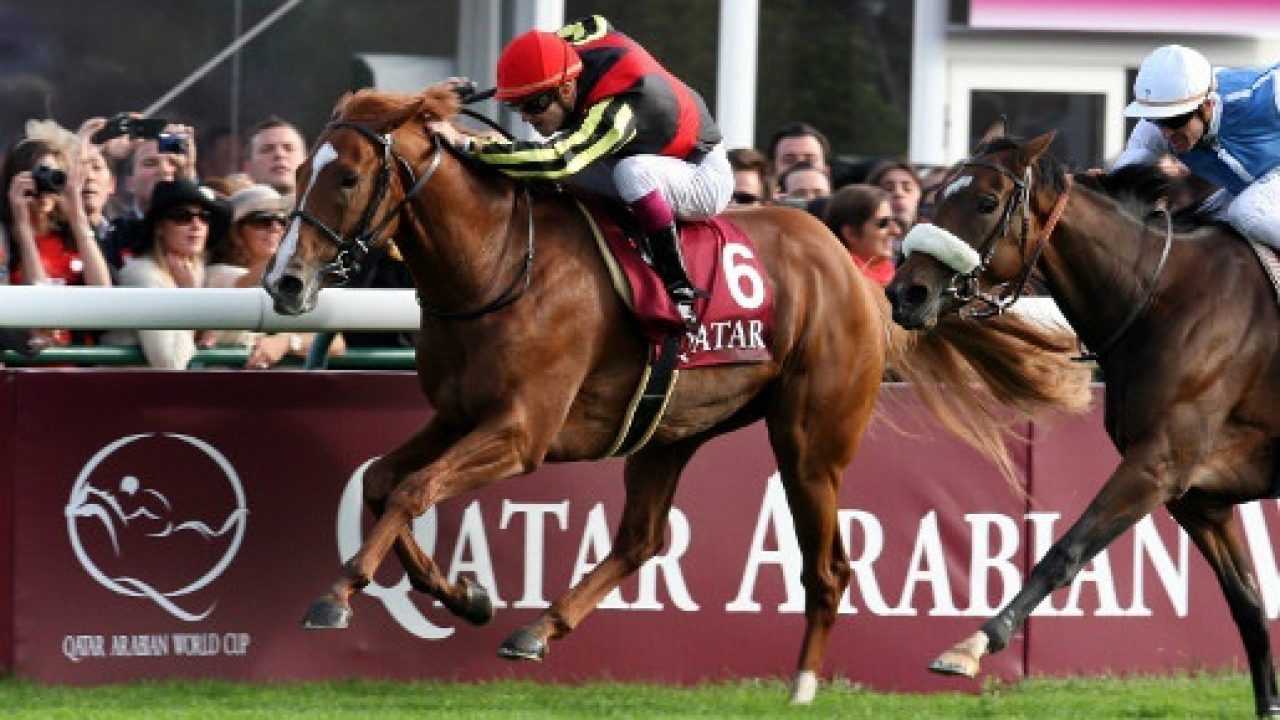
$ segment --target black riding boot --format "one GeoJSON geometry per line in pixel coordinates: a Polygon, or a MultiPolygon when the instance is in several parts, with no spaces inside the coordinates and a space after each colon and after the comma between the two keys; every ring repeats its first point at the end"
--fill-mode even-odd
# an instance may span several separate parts
{"type": "Polygon", "coordinates": [[[705,291],[694,286],[688,275],[681,252],[677,227],[674,223],[662,229],[648,233],[647,238],[654,267],[688,328],[695,329],[697,322],[693,312],[694,299],[710,297],[705,291]]]}

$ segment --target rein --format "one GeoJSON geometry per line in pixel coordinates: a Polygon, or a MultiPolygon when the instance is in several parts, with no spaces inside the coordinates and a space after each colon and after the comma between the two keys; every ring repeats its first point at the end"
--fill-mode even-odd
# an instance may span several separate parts
{"type": "MultiPolygon", "coordinates": [[[[1095,361],[1109,350],[1129,330],[1132,325],[1151,305],[1157,291],[1159,278],[1166,264],[1171,249],[1173,233],[1171,213],[1166,206],[1147,215],[1162,213],[1165,221],[1165,238],[1161,254],[1147,287],[1143,302],[1134,305],[1125,318],[1105,341],[1095,350],[1081,354],[1075,361],[1095,361]]],[[[1146,223],[1142,234],[1146,233],[1146,223]]]]}
{"type": "Polygon", "coordinates": [[[961,167],[978,167],[999,172],[1012,181],[1015,187],[1011,202],[1006,203],[1000,221],[983,242],[979,264],[967,273],[956,277],[947,292],[966,304],[974,302],[980,303],[985,307],[970,309],[962,308],[961,314],[978,319],[1000,315],[1019,300],[1029,279],[1066,207],[1073,184],[1070,175],[1063,175],[1064,186],[1039,233],[1029,256],[1024,259],[1022,269],[1015,281],[1004,283],[998,295],[980,290],[979,276],[987,270],[1000,238],[1007,236],[1014,214],[1020,205],[1022,209],[1020,247],[1024,247],[1031,221],[1030,196],[1032,182],[1030,166],[1021,179],[1005,168],[989,163],[971,161],[962,163],[961,167]]]}
{"type": "MultiPolygon", "coordinates": [[[[417,176],[409,162],[393,148],[394,140],[391,132],[380,134],[365,125],[337,119],[326,126],[326,131],[344,128],[354,130],[381,149],[382,159],[372,197],[351,233],[345,238],[312,213],[302,208],[293,211],[289,217],[299,219],[319,231],[323,237],[337,246],[338,250],[334,258],[320,269],[321,274],[330,275],[343,284],[350,282],[387,226],[406,209],[412,212],[409,202],[422,190],[442,164],[444,142],[438,137],[434,138],[433,149],[421,176],[417,176]],[[383,202],[390,187],[393,164],[398,164],[409,179],[411,185],[394,207],[375,223],[374,216],[383,202]]],[[[496,299],[476,308],[455,311],[433,308],[423,304],[420,295],[418,301],[423,313],[429,316],[448,319],[472,319],[503,308],[515,302],[527,291],[531,282],[535,235],[532,197],[527,185],[522,185],[527,212],[527,243],[520,272],[496,299]]],[[[520,195],[513,195],[512,216],[517,212],[520,195]]]]}

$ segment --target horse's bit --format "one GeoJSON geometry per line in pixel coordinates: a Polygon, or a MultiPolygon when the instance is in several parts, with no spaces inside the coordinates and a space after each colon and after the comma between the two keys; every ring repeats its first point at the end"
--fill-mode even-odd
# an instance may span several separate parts
{"type": "MultiPolygon", "coordinates": [[[[334,277],[340,283],[350,282],[374,244],[392,220],[402,212],[414,196],[422,190],[441,165],[444,143],[440,137],[435,138],[433,149],[422,175],[418,177],[409,162],[393,148],[394,139],[391,133],[380,134],[365,125],[336,119],[328,125],[325,131],[343,128],[352,129],[381,149],[382,159],[372,197],[350,234],[344,238],[314,214],[302,208],[295,209],[291,214],[321,232],[322,236],[337,246],[338,251],[334,258],[319,270],[322,274],[334,277]],[[394,160],[410,179],[410,186],[398,203],[375,224],[374,217],[389,189],[394,160]]],[[[516,301],[529,288],[534,249],[533,205],[528,186],[523,186],[528,218],[527,245],[521,271],[508,287],[494,300],[477,308],[459,311],[433,309],[419,303],[426,314],[438,317],[458,319],[473,318],[502,308],[516,301]],[[523,287],[516,289],[523,278],[523,287]]],[[[513,196],[513,214],[519,199],[513,196]]]]}
{"type": "MultiPolygon", "coordinates": [[[[976,301],[982,303],[987,307],[965,311],[963,305],[960,312],[970,317],[985,318],[1001,314],[1018,299],[1064,210],[1072,185],[1071,175],[1063,175],[1064,187],[1043,227],[1031,254],[1024,258],[1023,268],[1015,282],[1006,283],[997,296],[980,290],[978,276],[987,269],[998,240],[1007,235],[1013,214],[1018,206],[1022,206],[1022,227],[1018,248],[1024,248],[1030,222],[1030,191],[1032,184],[1032,170],[1029,165],[1021,179],[1007,169],[991,163],[967,161],[960,167],[977,167],[997,171],[1014,183],[1014,193],[1006,204],[1000,221],[984,241],[980,254],[981,261],[977,267],[965,274],[956,274],[945,294],[954,296],[964,304],[976,301]]],[[[1092,351],[1081,355],[1077,360],[1086,361],[1095,360],[1113,346],[1153,301],[1158,280],[1168,259],[1172,242],[1172,220],[1168,208],[1160,208],[1165,220],[1165,240],[1143,302],[1135,304],[1125,318],[1105,341],[1092,351]]]]}

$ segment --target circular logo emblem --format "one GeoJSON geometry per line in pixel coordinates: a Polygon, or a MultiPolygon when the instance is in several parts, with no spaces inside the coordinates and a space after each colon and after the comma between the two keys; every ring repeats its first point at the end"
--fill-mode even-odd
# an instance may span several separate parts
{"type": "Polygon", "coordinates": [[[213,611],[216,602],[201,611],[180,607],[179,600],[209,585],[224,572],[237,554],[245,532],[248,514],[243,487],[233,467],[217,449],[198,438],[172,433],[145,433],[123,437],[102,448],[82,469],[72,489],[66,512],[68,533],[74,552],[86,572],[104,587],[120,595],[147,598],[177,618],[187,621],[201,621],[213,611]]]}

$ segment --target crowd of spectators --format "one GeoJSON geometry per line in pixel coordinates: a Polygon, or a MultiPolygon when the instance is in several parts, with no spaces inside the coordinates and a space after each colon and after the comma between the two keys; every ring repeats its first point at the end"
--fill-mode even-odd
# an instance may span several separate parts
{"type": "MultiPolygon", "coordinates": [[[[0,204],[0,283],[188,288],[256,287],[281,238],[294,200],[296,170],[307,154],[307,142],[298,127],[279,117],[268,117],[239,138],[222,128],[199,137],[189,125],[123,114],[108,118],[91,118],[74,133],[50,121],[28,121],[24,136],[6,149],[1,175],[7,201],[0,204]]],[[[845,246],[858,267],[882,285],[892,276],[903,234],[920,218],[926,188],[915,168],[901,160],[887,160],[857,173],[834,157],[829,141],[817,127],[798,121],[773,132],[765,151],[741,147],[728,151],[735,178],[733,205],[785,204],[807,210],[822,219],[845,246]]],[[[246,349],[245,368],[266,369],[305,355],[317,341],[337,355],[349,344],[412,345],[411,336],[317,337],[311,334],[173,330],[91,332],[51,329],[34,331],[24,340],[36,348],[72,344],[123,344],[139,346],[149,365],[160,368],[186,368],[200,347],[237,347],[246,349]]],[[[409,286],[409,279],[398,263],[384,259],[369,276],[378,285],[409,286]]]]}
{"type": "MultiPolygon", "coordinates": [[[[243,142],[228,130],[217,130],[202,138],[207,147],[199,147],[194,129],[181,123],[126,114],[88,119],[75,133],[49,120],[29,120],[21,137],[6,149],[0,174],[6,201],[0,204],[0,284],[77,285],[176,288],[255,287],[282,237],[294,200],[296,171],[308,152],[304,136],[296,126],[279,117],[268,117],[248,131],[243,142]]],[[[200,347],[244,347],[246,368],[268,369],[290,356],[304,357],[315,340],[313,334],[153,330],[96,332],[46,329],[27,332],[5,331],[4,348],[28,351],[67,345],[137,345],[150,367],[186,369],[200,347]]],[[[329,354],[342,354],[346,342],[343,337],[325,338],[329,354]]]]}

